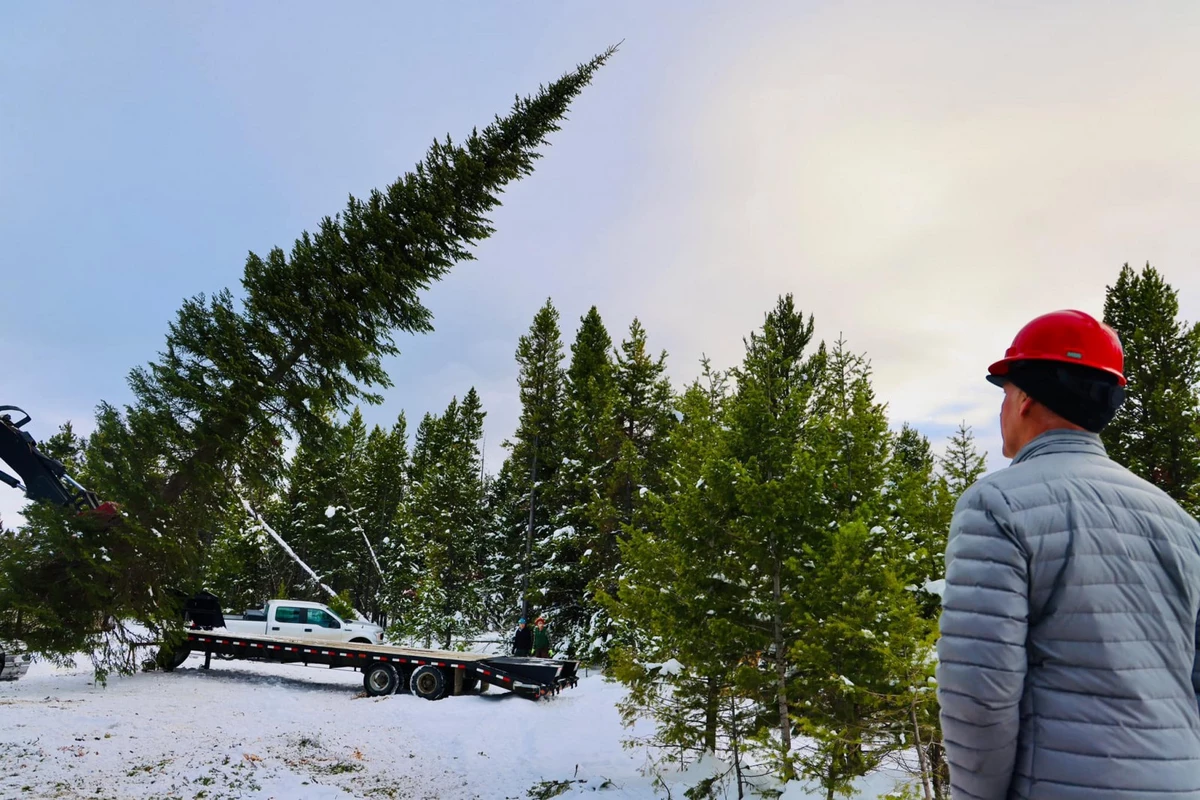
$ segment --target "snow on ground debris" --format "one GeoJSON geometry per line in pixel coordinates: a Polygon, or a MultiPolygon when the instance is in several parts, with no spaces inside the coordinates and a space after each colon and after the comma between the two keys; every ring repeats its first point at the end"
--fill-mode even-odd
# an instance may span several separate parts
{"type": "MultiPolygon", "coordinates": [[[[110,679],[108,688],[94,686],[84,658],[75,669],[59,669],[39,661],[20,681],[0,684],[0,798],[270,798],[308,800],[359,798],[529,798],[531,790],[562,789],[559,798],[648,798],[658,796],[641,768],[648,764],[647,750],[622,748],[621,741],[632,733],[621,725],[615,705],[625,690],[593,673],[557,696],[536,702],[496,689],[482,696],[454,697],[432,702],[404,694],[372,699],[362,695],[361,673],[347,670],[214,659],[211,671],[202,670],[200,656],[193,656],[173,673],[154,672],[110,679]]],[[[701,776],[695,767],[675,777],[676,797],[701,776]]],[[[644,722],[634,732],[645,735],[644,722]]]]}

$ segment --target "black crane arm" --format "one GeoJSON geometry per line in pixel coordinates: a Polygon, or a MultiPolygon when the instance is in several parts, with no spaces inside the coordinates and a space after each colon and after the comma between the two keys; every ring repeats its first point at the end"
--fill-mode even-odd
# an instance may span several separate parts
{"type": "Polygon", "coordinates": [[[32,419],[27,412],[16,406],[0,405],[0,460],[16,473],[16,478],[0,469],[0,481],[23,491],[30,500],[37,502],[47,502],[71,508],[81,512],[100,508],[102,504],[95,494],[85,488],[68,475],[64,464],[40,452],[35,439],[22,427],[32,419]],[[17,412],[21,417],[14,422],[12,412],[17,412]]]}

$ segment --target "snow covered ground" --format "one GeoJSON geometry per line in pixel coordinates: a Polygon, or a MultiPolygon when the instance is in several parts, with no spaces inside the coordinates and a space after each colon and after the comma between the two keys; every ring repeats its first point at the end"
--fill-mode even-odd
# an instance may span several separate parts
{"type": "MultiPolygon", "coordinates": [[[[623,748],[620,741],[632,732],[622,727],[614,706],[624,689],[593,673],[559,695],[536,703],[502,691],[430,702],[406,694],[379,698],[361,696],[361,674],[354,671],[214,659],[211,671],[200,670],[201,658],[194,655],[174,673],[154,672],[110,679],[107,688],[95,687],[85,659],[75,669],[58,669],[39,661],[16,683],[0,683],[0,798],[273,798],[302,800],[332,798],[529,798],[534,788],[545,790],[550,782],[571,782],[559,798],[611,799],[666,797],[653,789],[647,750],[623,748]]],[[[894,778],[882,774],[862,783],[864,800],[891,788],[894,778]]],[[[667,776],[675,798],[702,777],[694,767],[687,776],[667,776]]],[[[785,795],[788,800],[810,797],[793,785],[785,795]]]]}

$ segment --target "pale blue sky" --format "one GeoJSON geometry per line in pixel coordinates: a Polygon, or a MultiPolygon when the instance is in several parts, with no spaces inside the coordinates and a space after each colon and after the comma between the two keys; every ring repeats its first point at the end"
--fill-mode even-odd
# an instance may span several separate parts
{"type": "MultiPolygon", "coordinates": [[[[523,95],[620,39],[626,42],[578,101],[533,176],[512,187],[494,218],[499,233],[425,298],[435,315],[435,333],[399,342],[404,353],[389,366],[396,384],[384,406],[364,409],[369,422],[389,423],[402,408],[412,423],[475,384],[485,401],[488,466],[497,466],[518,412],[513,355],[517,339],[548,295],[559,306],[568,343],[580,315],[594,302],[617,340],[636,314],[655,348],[666,348],[677,385],[694,377],[702,351],[728,367],[777,295],[792,290],[802,308],[815,312],[820,335],[868,352],[896,422],[911,420],[939,445],[960,417],[976,425],[991,467],[1003,466],[994,425],[1000,397],[980,376],[1023,321],[1040,312],[1073,305],[1099,314],[1104,290],[1123,262],[1154,262],[1182,292],[1185,317],[1200,319],[1200,88],[1200,13],[1194,4],[1063,3],[1047,13],[1039,4],[837,4],[776,1],[747,4],[685,2],[573,4],[86,3],[5,4],[0,11],[0,305],[0,402],[25,406],[40,439],[69,417],[86,430],[98,400],[126,401],[128,369],[154,358],[181,298],[237,285],[247,251],[289,245],[300,231],[413,166],[436,135],[460,137],[523,95]]],[[[11,520],[16,492],[2,492],[0,515],[11,520]]]]}

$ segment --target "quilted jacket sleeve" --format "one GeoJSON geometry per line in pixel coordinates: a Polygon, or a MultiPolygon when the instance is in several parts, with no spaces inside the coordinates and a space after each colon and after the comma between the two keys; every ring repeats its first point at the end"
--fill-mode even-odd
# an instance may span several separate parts
{"type": "Polygon", "coordinates": [[[1028,620],[1028,556],[1008,523],[1008,505],[997,488],[980,482],[963,494],[954,511],[946,555],[946,574],[938,649],[938,695],[944,739],[954,799],[1005,800],[1014,769],[1019,730],[1020,705],[1027,664],[1025,644],[1028,620]]]}
{"type": "Polygon", "coordinates": [[[1198,706],[1200,706],[1200,619],[1198,619],[1196,633],[1196,651],[1192,676],[1192,682],[1194,690],[1196,694],[1198,706]]]}

